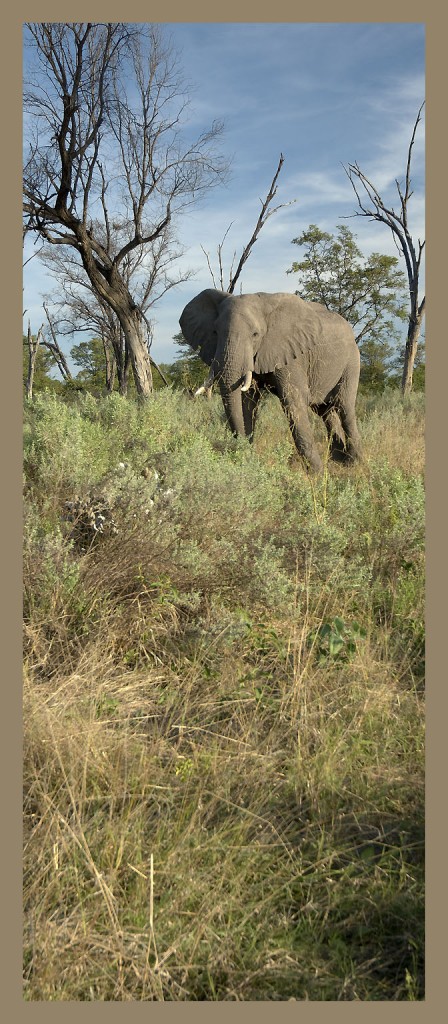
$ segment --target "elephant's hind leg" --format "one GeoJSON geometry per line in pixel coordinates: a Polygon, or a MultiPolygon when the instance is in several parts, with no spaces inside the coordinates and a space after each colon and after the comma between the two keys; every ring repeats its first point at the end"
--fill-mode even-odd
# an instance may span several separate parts
{"type": "Polygon", "coordinates": [[[361,443],[354,408],[353,410],[345,406],[340,408],[340,417],[346,437],[346,456],[345,461],[351,463],[361,458],[361,443]]]}
{"type": "Polygon", "coordinates": [[[340,385],[337,404],[339,414],[346,440],[345,450],[346,454],[345,461],[350,464],[361,458],[361,441],[357,424],[355,409],[356,399],[359,380],[360,360],[359,351],[356,349],[340,385]]]}
{"type": "Polygon", "coordinates": [[[338,411],[333,407],[327,407],[321,414],[323,420],[327,431],[329,446],[329,454],[331,459],[336,462],[347,463],[346,438],[338,411]]]}

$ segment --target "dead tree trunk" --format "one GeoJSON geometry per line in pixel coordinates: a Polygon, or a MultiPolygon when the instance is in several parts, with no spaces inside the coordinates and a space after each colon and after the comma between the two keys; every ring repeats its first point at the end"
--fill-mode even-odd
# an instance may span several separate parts
{"type": "Polygon", "coordinates": [[[126,344],[123,332],[119,325],[114,324],[111,328],[110,339],[114,354],[116,371],[118,379],[118,390],[120,395],[125,396],[127,392],[128,378],[130,366],[130,354],[128,346],[126,344]]]}
{"type": "Polygon", "coordinates": [[[65,356],[60,347],[57,341],[56,335],[48,310],[44,302],[43,305],[47,318],[52,339],[52,343],[41,339],[43,344],[49,349],[56,359],[57,365],[63,379],[66,380],[72,380],[72,375],[69,369],[65,356]]]}
{"type": "Polygon", "coordinates": [[[140,398],[147,398],[153,392],[153,379],[150,358],[146,343],[145,330],[140,316],[136,312],[132,315],[126,315],[120,320],[129,352],[137,393],[140,398]]]}
{"type": "Polygon", "coordinates": [[[137,393],[140,398],[148,398],[153,390],[153,382],[150,358],[145,335],[145,328],[140,309],[135,304],[125,282],[121,278],[115,265],[107,256],[105,261],[107,265],[107,272],[101,273],[98,266],[98,261],[93,258],[88,232],[72,217],[79,240],[79,249],[83,265],[97,295],[111,307],[117,318],[123,333],[130,357],[137,393]]]}
{"type": "Polygon", "coordinates": [[[122,380],[120,384],[120,393],[126,396],[127,392],[129,379],[129,375],[131,368],[131,360],[129,348],[125,344],[124,360],[123,369],[122,380]]]}
{"type": "Polygon", "coordinates": [[[112,393],[113,391],[116,369],[116,362],[114,354],[107,339],[103,335],[101,339],[102,343],[105,361],[106,385],[106,390],[108,394],[112,393]]]}
{"type": "Polygon", "coordinates": [[[39,329],[36,338],[33,338],[31,331],[30,321],[28,321],[27,341],[28,347],[28,368],[27,379],[25,389],[27,399],[31,401],[33,397],[33,388],[35,369],[39,345],[42,337],[43,324],[39,329]]]}
{"type": "Polygon", "coordinates": [[[424,313],[425,299],[418,307],[410,313],[405,351],[404,362],[401,384],[401,391],[404,396],[410,393],[412,388],[413,372],[424,313]]]}

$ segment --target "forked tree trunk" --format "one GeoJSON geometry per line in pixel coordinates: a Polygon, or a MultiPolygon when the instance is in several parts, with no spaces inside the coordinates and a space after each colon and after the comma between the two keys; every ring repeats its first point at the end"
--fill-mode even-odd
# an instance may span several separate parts
{"type": "Polygon", "coordinates": [[[153,379],[150,358],[144,335],[144,330],[142,322],[136,310],[133,315],[120,318],[129,351],[135,384],[138,396],[142,398],[148,398],[151,394],[153,390],[153,379]]]}
{"type": "MultiPolygon", "coordinates": [[[[47,317],[49,327],[52,338],[52,343],[46,342],[46,346],[56,359],[57,365],[63,379],[64,380],[72,380],[72,375],[69,369],[65,356],[58,343],[55,330],[52,323],[48,309],[45,303],[42,304],[47,317]]],[[[42,333],[43,324],[41,330],[42,333]]]]}
{"type": "Polygon", "coordinates": [[[153,390],[153,382],[150,358],[146,340],[144,324],[140,311],[134,302],[125,281],[122,280],[116,266],[109,267],[106,275],[102,275],[93,256],[89,235],[83,225],[75,220],[74,225],[77,235],[80,253],[84,268],[95,291],[113,310],[117,317],[129,351],[137,393],[140,398],[148,398],[153,390]]]}

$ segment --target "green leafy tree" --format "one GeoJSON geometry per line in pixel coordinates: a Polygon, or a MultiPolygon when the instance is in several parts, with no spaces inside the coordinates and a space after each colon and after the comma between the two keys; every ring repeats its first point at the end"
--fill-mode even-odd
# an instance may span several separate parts
{"type": "Polygon", "coordinates": [[[80,368],[76,380],[85,385],[87,390],[91,390],[95,393],[107,391],[111,392],[116,385],[114,357],[109,347],[99,338],[93,338],[71,347],[71,357],[75,365],[80,368]]]}
{"type": "MultiPolygon", "coordinates": [[[[119,390],[119,380],[114,371],[114,356],[109,346],[99,338],[93,338],[73,346],[70,352],[73,362],[79,370],[74,382],[83,385],[84,389],[95,394],[119,390]]],[[[131,397],[135,397],[137,393],[134,381],[131,377],[128,382],[128,393],[131,397]]],[[[157,372],[154,376],[154,384],[155,390],[166,385],[157,372]]]]}
{"type": "Polygon", "coordinates": [[[388,363],[395,350],[391,343],[400,341],[399,322],[407,319],[404,288],[405,276],[398,268],[398,258],[375,253],[365,258],[356,243],[354,234],[344,225],[339,225],[335,234],[322,231],[312,223],[301,236],[292,240],[294,244],[305,247],[304,257],[300,262],[295,261],[287,272],[300,275],[296,293],[306,300],[319,302],[346,318],[352,325],[361,354],[361,384],[372,390],[382,390],[388,378],[388,363]]]}
{"type": "Polygon", "coordinates": [[[106,364],[103,344],[99,338],[93,338],[75,345],[71,349],[71,357],[75,365],[80,368],[77,377],[78,380],[84,382],[93,388],[103,390],[106,385],[106,364]]]}
{"type": "Polygon", "coordinates": [[[178,344],[178,351],[175,361],[170,368],[170,377],[175,386],[181,388],[185,388],[193,390],[200,386],[204,383],[204,379],[208,374],[208,368],[200,358],[198,354],[192,350],[188,343],[180,332],[172,338],[178,344]]]}

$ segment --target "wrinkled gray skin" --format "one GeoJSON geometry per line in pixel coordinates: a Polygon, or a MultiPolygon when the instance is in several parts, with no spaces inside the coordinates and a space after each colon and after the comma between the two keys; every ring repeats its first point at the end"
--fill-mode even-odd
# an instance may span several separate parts
{"type": "Polygon", "coordinates": [[[179,321],[184,337],[211,369],[211,378],[218,382],[229,426],[234,434],[252,438],[260,398],[264,390],[269,389],[277,395],[287,415],[295,444],[308,469],[318,473],[323,466],[312,436],[308,411],[309,407],[323,418],[328,434],[330,455],[335,461],[351,463],[360,455],[360,442],[355,413],[355,403],[359,379],[360,359],[352,328],[345,319],[320,304],[307,302],[289,293],[260,293],[236,296],[213,289],[205,289],[185,307],[179,321]]]}

